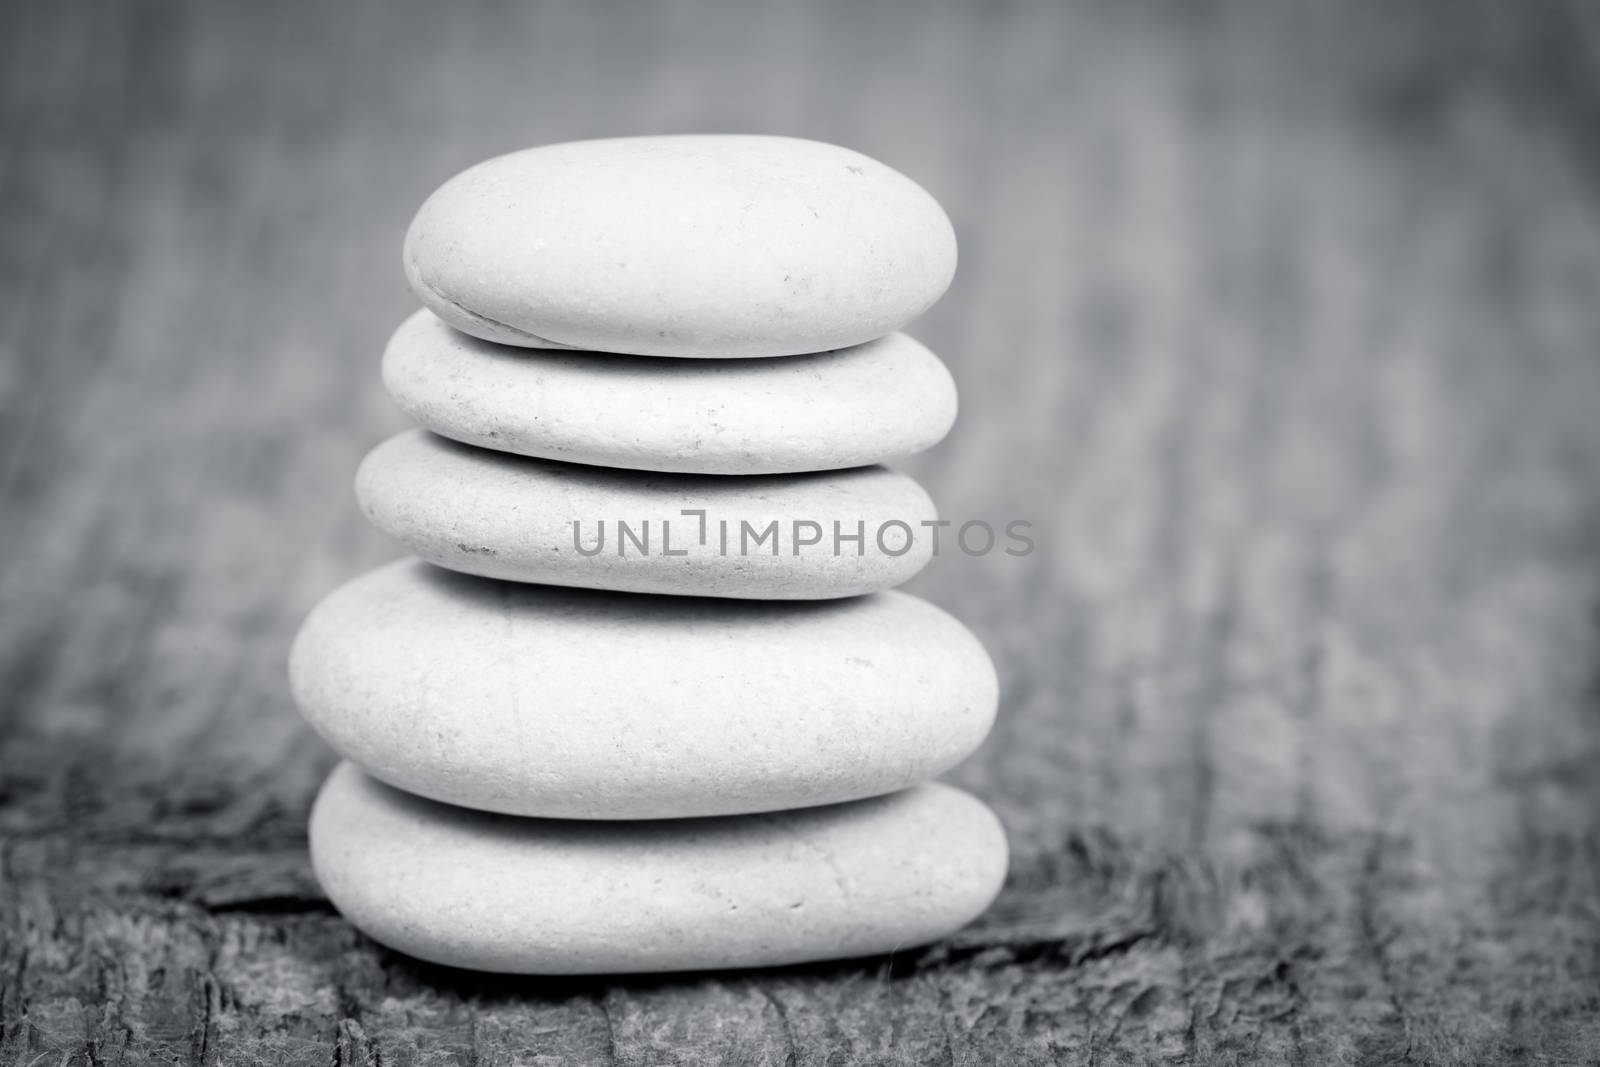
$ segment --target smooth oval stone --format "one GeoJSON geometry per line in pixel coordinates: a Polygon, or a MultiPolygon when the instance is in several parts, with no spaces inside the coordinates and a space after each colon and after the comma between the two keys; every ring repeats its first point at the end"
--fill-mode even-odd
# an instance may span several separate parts
{"type": "Polygon", "coordinates": [[[953,933],[986,910],[1005,881],[1008,853],[1003,827],[986,805],[960,790],[934,783],[886,797],[804,811],[707,819],[602,824],[489,815],[441,805],[388,788],[346,763],[335,769],[313,805],[309,846],[315,872],[330,900],[353,925],[387,946],[430,962],[485,971],[555,975],[759,967],[882,953],[927,943],[953,933]]]}
{"type": "Polygon", "coordinates": [[[623,591],[763,599],[810,599],[849,596],[893,587],[914,576],[931,558],[935,509],[923,488],[906,475],[878,466],[820,473],[734,478],[646,473],[561,463],[471,448],[422,431],[409,431],[378,445],[361,464],[356,479],[357,500],[372,523],[421,558],[453,570],[510,580],[623,591]]]}
{"type": "Polygon", "coordinates": [[[782,603],[643,596],[496,582],[402,561],[357,579],[332,593],[309,614],[290,652],[290,682],[300,711],[334,749],[394,786],[444,802],[511,814],[588,819],[643,819],[741,813],[819,805],[890,792],[934,777],[976,749],[992,725],[998,697],[994,668],[980,644],[961,623],[928,602],[896,591],[840,601],[782,603]]]}
{"type": "Polygon", "coordinates": [[[430,430],[468,444],[535,457],[627,469],[727,475],[769,474],[839,469],[881,462],[919,452],[942,440],[956,417],[957,395],[951,375],[933,352],[899,332],[849,349],[792,357],[732,360],[690,360],[513,348],[467,336],[424,309],[408,319],[392,337],[383,360],[384,385],[400,407],[430,430]]]}
{"type": "Polygon", "coordinates": [[[549,145],[490,159],[450,179],[424,202],[405,239],[406,277],[425,304],[452,325],[484,339],[513,345],[701,358],[754,357],[816,352],[858,344],[896,330],[930,306],[947,289],[956,265],[956,240],[948,218],[929,193],[902,174],[855,151],[811,141],[772,136],[696,135],[622,138],[549,145]]]}

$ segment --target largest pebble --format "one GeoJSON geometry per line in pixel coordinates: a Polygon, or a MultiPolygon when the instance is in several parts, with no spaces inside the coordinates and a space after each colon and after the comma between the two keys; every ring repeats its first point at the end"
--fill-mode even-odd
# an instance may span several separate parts
{"type": "Polygon", "coordinates": [[[314,871],[332,902],[354,925],[385,945],[432,962],[486,971],[537,974],[648,972],[777,965],[898,950],[944,937],[978,916],[996,896],[1006,873],[1007,849],[1003,830],[991,811],[967,794],[937,783],[851,805],[732,818],[606,824],[509,818],[452,808],[401,793],[344,764],[334,771],[315,803],[309,826],[314,871]]]}

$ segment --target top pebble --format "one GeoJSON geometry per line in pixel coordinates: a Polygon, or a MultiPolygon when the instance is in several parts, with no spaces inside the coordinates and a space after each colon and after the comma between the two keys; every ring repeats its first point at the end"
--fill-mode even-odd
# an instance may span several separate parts
{"type": "Polygon", "coordinates": [[[899,172],[854,151],[813,141],[771,136],[695,135],[624,138],[558,144],[504,155],[470,168],[444,184],[424,203],[405,238],[406,277],[425,305],[450,324],[481,339],[518,346],[696,358],[734,358],[808,353],[856,345],[890,333],[922,313],[947,289],[956,267],[956,240],[949,220],[929,193],[899,172]]]}

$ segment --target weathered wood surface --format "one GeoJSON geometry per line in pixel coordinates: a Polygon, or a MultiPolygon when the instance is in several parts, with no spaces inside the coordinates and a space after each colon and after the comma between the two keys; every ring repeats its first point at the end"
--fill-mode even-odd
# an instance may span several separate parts
{"type": "Polygon", "coordinates": [[[1595,1062],[1600,1055],[1600,703],[1600,14],[1584,3],[1091,3],[749,5],[115,4],[36,1],[0,9],[0,1063],[472,1063],[1595,1062]],[[950,207],[964,248],[956,287],[916,331],[953,364],[965,414],[949,442],[911,465],[952,518],[1032,519],[1040,549],[1027,559],[944,557],[915,587],[969,621],[995,652],[1006,692],[995,738],[953,778],[994,803],[1014,835],[1012,879],[994,912],[948,945],[895,957],[761,974],[582,983],[487,980],[408,962],[354,935],[322,901],[303,855],[306,804],[331,759],[289,708],[282,666],[291,631],[319,594],[396,552],[360,522],[347,487],[361,452],[400,424],[375,376],[380,343],[409,307],[397,250],[411,210],[448,173],[499,150],[575,136],[701,129],[788,131],[854,145],[915,175],[950,207]]]}

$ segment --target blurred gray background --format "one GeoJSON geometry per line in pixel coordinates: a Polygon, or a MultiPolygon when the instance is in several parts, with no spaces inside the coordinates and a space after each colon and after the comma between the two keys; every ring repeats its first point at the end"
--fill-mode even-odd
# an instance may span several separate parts
{"type": "Polygon", "coordinates": [[[498,1063],[1593,1062],[1600,1053],[1600,60],[1600,6],[1547,2],[599,3],[20,3],[0,11],[0,1063],[498,1063]],[[483,157],[545,141],[677,130],[787,132],[850,145],[915,177],[948,207],[963,259],[950,294],[912,328],[956,373],[964,412],[948,441],[908,465],[952,519],[1032,520],[1040,547],[1029,558],[945,556],[912,586],[967,621],[992,649],[1004,683],[997,733],[953,778],[997,807],[1013,836],[1012,880],[993,912],[945,946],[879,959],[758,974],[574,983],[484,979],[409,962],[354,935],[323,902],[304,858],[303,816],[331,756],[292,712],[282,669],[289,637],[310,604],[336,584],[400,552],[359,521],[349,482],[362,453],[404,423],[380,390],[376,363],[387,335],[413,306],[398,264],[404,226],[436,184],[483,157]]]}

